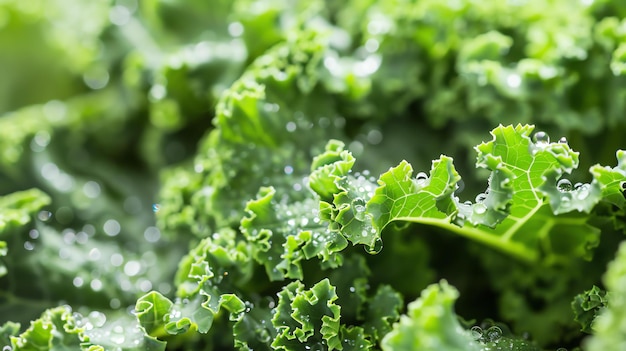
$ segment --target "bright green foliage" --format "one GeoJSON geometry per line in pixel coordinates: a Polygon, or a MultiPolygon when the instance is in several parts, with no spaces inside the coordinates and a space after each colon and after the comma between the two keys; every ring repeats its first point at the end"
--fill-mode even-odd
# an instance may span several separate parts
{"type": "MultiPolygon", "coordinates": [[[[32,216],[42,208],[50,203],[50,198],[38,189],[30,189],[32,190],[23,191],[0,197],[0,208],[3,210],[0,213],[0,239],[1,239],[12,231],[31,222],[32,216]]],[[[0,240],[0,256],[6,256],[8,251],[7,242],[0,240]]],[[[6,266],[0,261],[0,277],[7,274],[6,266]]],[[[43,215],[46,216],[45,212],[43,215]]]]}
{"type": "Polygon", "coordinates": [[[463,203],[454,195],[461,178],[453,166],[451,158],[444,156],[434,161],[429,176],[421,172],[413,179],[411,166],[405,161],[381,175],[378,188],[372,193],[373,187],[367,180],[349,175],[355,159],[334,141],[329,144],[326,153],[314,160],[314,167],[318,167],[311,176],[311,187],[324,199],[332,199],[332,204],[325,201],[321,205],[323,217],[335,224],[344,236],[354,243],[366,243],[375,246],[382,230],[390,223],[396,221],[414,222],[437,226],[495,247],[524,259],[535,260],[546,254],[548,260],[558,260],[572,255],[590,258],[591,249],[597,244],[597,229],[587,224],[587,215],[601,200],[612,202],[621,207],[624,202],[613,200],[622,197],[620,181],[624,175],[623,151],[618,152],[619,161],[617,168],[594,166],[591,171],[595,178],[592,182],[574,188],[567,179],[556,181],[564,174],[573,172],[578,163],[578,154],[572,151],[565,142],[550,142],[546,140],[531,140],[532,125],[531,126],[499,127],[492,132],[494,140],[475,147],[478,154],[477,166],[492,170],[486,193],[479,194],[475,203],[463,203]],[[330,189],[329,194],[315,189],[330,189]],[[566,188],[562,182],[570,183],[566,188]],[[568,239],[561,239],[566,234],[568,239]]]}
{"type": "Polygon", "coordinates": [[[419,299],[413,302],[409,303],[407,315],[401,317],[399,322],[393,326],[393,330],[382,339],[382,349],[386,351],[393,350],[442,350],[446,351],[481,350],[480,346],[472,338],[469,332],[461,327],[453,310],[453,305],[459,294],[457,290],[446,282],[442,281],[437,285],[432,285],[425,289],[419,299]]]}
{"type": "Polygon", "coordinates": [[[620,350],[626,347],[626,323],[624,318],[624,314],[626,310],[626,286],[624,283],[624,276],[626,276],[626,245],[621,243],[615,260],[610,263],[607,271],[603,279],[610,294],[607,306],[594,321],[592,325],[594,336],[590,337],[586,346],[587,350],[591,351],[608,350],[606,351],[620,350]]]}
{"type": "Polygon", "coordinates": [[[572,308],[575,314],[575,319],[581,326],[581,330],[587,333],[592,333],[593,324],[597,316],[606,308],[608,301],[608,297],[605,291],[594,285],[590,290],[576,296],[572,302],[572,308]]]}
{"type": "Polygon", "coordinates": [[[16,349],[103,350],[473,350],[532,351],[584,347],[590,351],[622,349],[623,321],[618,246],[626,229],[626,154],[623,133],[626,123],[626,6],[620,1],[349,0],[345,1],[231,0],[96,0],[0,0],[0,233],[0,345],[16,349]],[[478,325],[463,320],[498,319],[478,325]]]}

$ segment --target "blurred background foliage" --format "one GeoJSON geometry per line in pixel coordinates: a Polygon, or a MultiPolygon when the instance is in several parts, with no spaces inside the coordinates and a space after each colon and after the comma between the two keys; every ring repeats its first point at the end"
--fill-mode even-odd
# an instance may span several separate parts
{"type": "MultiPolygon", "coordinates": [[[[474,145],[488,138],[487,132],[498,124],[532,123],[556,139],[564,137],[581,153],[581,170],[595,163],[614,165],[615,150],[626,146],[626,3],[607,0],[555,1],[401,0],[298,1],[282,0],[90,0],[0,0],[0,194],[8,196],[0,239],[7,242],[8,254],[2,258],[9,271],[0,281],[0,323],[10,320],[26,322],[60,302],[102,310],[115,310],[132,305],[139,296],[152,289],[171,295],[175,289],[171,283],[179,261],[191,245],[223,228],[238,228],[245,204],[264,185],[293,187],[293,175],[307,175],[310,160],[330,138],[342,139],[359,160],[357,167],[378,174],[405,158],[422,171],[441,153],[453,156],[470,195],[485,187],[486,173],[474,172],[474,145]],[[51,199],[25,206],[32,192],[13,193],[37,187],[51,199]],[[285,163],[293,168],[285,178],[285,163]]],[[[418,239],[390,238],[386,247],[413,247],[424,255],[422,280],[395,287],[411,299],[428,283],[444,276],[461,290],[460,311],[477,318],[499,315],[521,330],[533,330],[538,341],[550,343],[565,330],[571,331],[568,302],[555,303],[570,293],[588,288],[595,282],[565,273],[574,267],[581,272],[603,266],[613,256],[616,237],[608,235],[593,267],[584,262],[532,272],[482,248],[435,233],[418,239]],[[525,289],[538,283],[548,286],[535,297],[525,289]],[[469,266],[459,262],[474,254],[483,265],[469,266]],[[550,285],[562,273],[566,278],[550,285]]],[[[371,256],[372,282],[383,281],[398,257],[371,256]]],[[[589,181],[586,171],[571,175],[571,181],[589,181]]],[[[412,228],[416,233],[433,229],[412,228]]]]}

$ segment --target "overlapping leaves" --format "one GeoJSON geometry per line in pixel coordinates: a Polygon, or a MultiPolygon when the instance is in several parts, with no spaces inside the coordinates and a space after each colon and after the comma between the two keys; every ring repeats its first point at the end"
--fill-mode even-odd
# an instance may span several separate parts
{"type": "Polygon", "coordinates": [[[535,134],[536,140],[530,140],[534,126],[497,127],[492,133],[493,140],[475,147],[478,153],[477,166],[492,171],[486,192],[478,195],[475,202],[462,202],[455,194],[460,178],[449,157],[443,156],[434,161],[429,176],[421,172],[413,179],[411,166],[404,161],[379,177],[379,186],[372,195],[358,189],[367,189],[362,186],[348,186],[356,178],[349,174],[355,159],[337,145],[331,143],[326,153],[317,158],[311,178],[312,189],[336,189],[333,195],[317,190],[322,199],[322,212],[331,213],[327,217],[343,235],[354,243],[364,242],[355,239],[352,227],[357,223],[370,244],[379,240],[381,231],[392,222],[411,222],[437,226],[505,251],[525,260],[534,260],[544,257],[554,260],[575,256],[591,257],[591,249],[597,245],[599,230],[587,223],[595,205],[604,200],[622,208],[624,202],[621,188],[626,178],[625,153],[619,150],[617,167],[594,166],[591,170],[593,181],[571,188],[563,187],[562,175],[571,173],[578,166],[578,154],[570,149],[566,141],[550,143],[543,132],[535,134]],[[355,198],[361,199],[361,203],[353,203],[355,198]],[[351,217],[344,216],[349,210],[351,217]]]}

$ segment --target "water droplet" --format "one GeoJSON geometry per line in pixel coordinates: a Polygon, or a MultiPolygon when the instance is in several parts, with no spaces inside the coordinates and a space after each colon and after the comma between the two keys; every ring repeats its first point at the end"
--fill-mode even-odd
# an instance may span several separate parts
{"type": "Polygon", "coordinates": [[[358,204],[356,205],[354,205],[354,214],[356,219],[360,221],[364,221],[365,219],[365,212],[366,208],[364,205],[358,204]]]}
{"type": "Polygon", "coordinates": [[[456,190],[454,192],[455,195],[457,195],[461,193],[464,189],[465,188],[465,184],[463,180],[459,180],[456,184],[456,190]]]}
{"type": "Polygon", "coordinates": [[[124,273],[129,276],[134,276],[138,274],[141,270],[141,266],[140,262],[136,261],[128,261],[124,266],[124,273]]]}
{"type": "Polygon", "coordinates": [[[476,196],[475,201],[476,203],[480,203],[484,202],[487,198],[487,194],[483,193],[480,193],[476,196]]]}
{"type": "Polygon", "coordinates": [[[93,181],[89,181],[85,183],[83,187],[83,191],[86,196],[90,198],[96,198],[100,195],[101,191],[100,185],[97,182],[93,181]]]}
{"type": "Polygon", "coordinates": [[[284,173],[288,175],[291,175],[292,174],[294,170],[292,166],[288,165],[284,167],[284,173]]]}
{"type": "Polygon", "coordinates": [[[23,245],[25,250],[29,251],[33,251],[35,247],[34,244],[29,241],[25,241],[23,245]]]}
{"type": "Polygon", "coordinates": [[[564,179],[560,179],[557,183],[557,187],[560,192],[568,192],[572,190],[572,183],[568,179],[562,178],[564,179]]]}
{"type": "Polygon", "coordinates": [[[97,248],[92,248],[88,254],[89,259],[92,261],[96,261],[100,259],[101,257],[101,253],[99,249],[97,248]]]}
{"type": "Polygon", "coordinates": [[[8,346],[4,346],[2,350],[3,351],[12,351],[12,347],[7,345],[8,346]]]}
{"type": "Polygon", "coordinates": [[[290,122],[287,123],[285,127],[288,132],[294,132],[296,130],[297,126],[295,122],[290,121],[290,122]]]}
{"type": "Polygon", "coordinates": [[[481,327],[477,326],[473,326],[470,330],[470,335],[474,340],[478,340],[482,338],[483,336],[483,331],[481,327]]]}
{"type": "Polygon", "coordinates": [[[108,83],[110,78],[109,73],[106,68],[99,66],[94,66],[87,69],[83,75],[83,80],[86,85],[91,89],[96,90],[104,88],[108,83]]]}
{"type": "Polygon", "coordinates": [[[533,136],[533,142],[537,144],[546,144],[550,143],[550,138],[548,134],[542,131],[537,131],[533,136]]]}
{"type": "Polygon", "coordinates": [[[115,236],[119,234],[121,230],[121,226],[119,222],[113,219],[109,219],[104,223],[103,228],[104,232],[109,236],[115,236]]]}
{"type": "Polygon", "coordinates": [[[145,240],[151,243],[153,243],[158,242],[161,236],[161,232],[160,231],[157,227],[151,226],[144,231],[144,236],[145,240]]]}
{"type": "Polygon", "coordinates": [[[368,132],[367,136],[367,140],[370,144],[375,145],[379,144],[383,139],[383,135],[380,130],[375,129],[373,129],[368,132]]]}
{"type": "Polygon", "coordinates": [[[38,239],[40,235],[39,231],[35,229],[33,229],[29,231],[29,237],[32,239],[38,239]]]}
{"type": "Polygon", "coordinates": [[[91,311],[88,316],[90,322],[96,327],[102,327],[106,322],[106,316],[104,313],[97,311],[91,311]]]}
{"type": "Polygon", "coordinates": [[[40,211],[37,216],[37,218],[41,221],[47,221],[52,217],[52,213],[49,211],[47,211],[43,210],[45,211],[40,211]]]}
{"type": "Polygon", "coordinates": [[[565,144],[569,143],[568,142],[566,137],[562,137],[559,139],[559,143],[565,144]]]}
{"type": "Polygon", "coordinates": [[[365,247],[366,252],[373,255],[373,254],[377,254],[381,252],[383,248],[383,243],[381,239],[379,238],[375,240],[374,246],[370,247],[365,247]]]}
{"type": "Polygon", "coordinates": [[[160,205],[158,204],[153,204],[152,207],[154,213],[158,213],[160,210],[160,205]]]}
{"type": "Polygon", "coordinates": [[[228,25],[228,31],[230,35],[234,37],[238,37],[242,35],[244,31],[244,26],[239,22],[233,22],[228,25]]]}
{"type": "Polygon", "coordinates": [[[47,131],[43,130],[36,133],[31,142],[30,149],[35,152],[40,152],[44,150],[48,145],[50,142],[51,137],[49,133],[47,131]]]}
{"type": "Polygon", "coordinates": [[[119,253],[115,253],[111,255],[110,261],[112,266],[118,267],[122,265],[124,261],[124,257],[120,254],[119,253]]]}
{"type": "Polygon", "coordinates": [[[102,289],[103,285],[103,284],[99,279],[95,279],[91,281],[90,284],[91,289],[95,291],[99,291],[102,289]]]}
{"type": "Polygon", "coordinates": [[[82,287],[84,283],[84,280],[80,277],[75,277],[73,280],[73,285],[76,287],[82,287]]]}
{"type": "Polygon", "coordinates": [[[110,300],[109,305],[112,309],[116,310],[116,309],[120,308],[121,304],[121,301],[119,299],[115,298],[114,298],[110,300]]]}
{"type": "Polygon", "coordinates": [[[520,87],[522,82],[522,79],[520,75],[516,73],[511,73],[513,74],[509,74],[506,78],[506,84],[510,87],[515,89],[520,87]]]}
{"type": "Polygon", "coordinates": [[[478,215],[482,215],[486,213],[487,209],[487,208],[484,204],[480,203],[478,203],[474,205],[473,212],[478,215]]]}
{"type": "Polygon", "coordinates": [[[485,334],[489,341],[495,342],[501,338],[503,333],[500,327],[496,326],[491,326],[493,327],[488,328],[485,334]]]}

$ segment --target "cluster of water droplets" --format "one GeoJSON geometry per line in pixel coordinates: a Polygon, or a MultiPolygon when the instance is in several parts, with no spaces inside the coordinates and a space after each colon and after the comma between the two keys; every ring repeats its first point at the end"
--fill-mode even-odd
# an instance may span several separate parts
{"type": "Polygon", "coordinates": [[[379,254],[384,246],[378,232],[373,226],[372,215],[367,212],[367,203],[374,195],[376,187],[376,177],[372,176],[368,169],[361,172],[350,173],[346,185],[348,189],[352,189],[356,196],[352,200],[350,204],[354,219],[361,222],[361,237],[365,240],[372,236],[376,237],[373,243],[365,246],[365,251],[370,254],[379,254]]]}
{"type": "Polygon", "coordinates": [[[470,330],[470,336],[475,340],[483,343],[496,342],[502,338],[503,332],[501,328],[497,326],[492,326],[486,329],[484,329],[479,326],[473,326],[470,330]]]}
{"type": "MultiPolygon", "coordinates": [[[[147,267],[153,266],[157,261],[156,253],[150,249],[138,254],[122,254],[114,241],[106,239],[120,235],[122,228],[120,222],[112,218],[106,219],[98,226],[86,224],[77,229],[67,227],[59,232],[51,228],[63,223],[58,220],[58,209],[54,215],[50,210],[44,209],[39,212],[36,217],[41,224],[28,232],[28,237],[24,244],[24,249],[28,251],[43,250],[57,252],[59,258],[63,261],[72,261],[81,266],[75,277],[70,277],[71,284],[77,289],[89,289],[95,292],[103,291],[106,286],[114,286],[127,293],[147,292],[155,288],[166,294],[171,291],[170,283],[164,283],[154,286],[151,280],[145,276],[148,271],[147,267]],[[60,240],[46,239],[50,236],[59,235],[60,240]],[[38,240],[46,240],[46,245],[38,246],[38,240]]],[[[157,227],[149,226],[144,229],[143,235],[146,242],[151,244],[160,241],[161,233],[157,227]]],[[[121,307],[122,302],[117,298],[111,298],[109,305],[114,309],[121,307]]]]}

